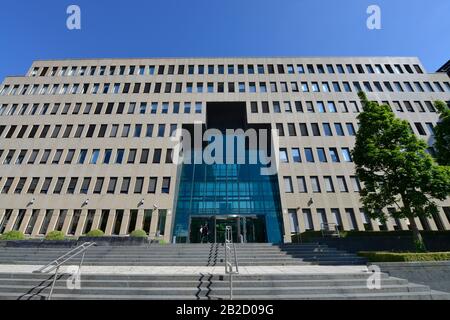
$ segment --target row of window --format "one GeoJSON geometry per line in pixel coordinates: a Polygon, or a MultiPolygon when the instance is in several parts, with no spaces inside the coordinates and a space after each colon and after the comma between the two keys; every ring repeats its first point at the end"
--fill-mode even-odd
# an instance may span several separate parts
{"type": "MultiPolygon", "coordinates": [[[[118,124],[106,125],[108,124],[94,125],[96,124],[87,125],[81,124],[76,126],[71,124],[63,126],[64,125],[54,125],[51,132],[51,125],[34,125],[30,126],[26,125],[19,126],[15,125],[11,125],[7,131],[6,126],[0,124],[0,138],[6,132],[4,139],[10,139],[15,138],[20,139],[25,137],[30,138],[88,138],[94,138],[92,137],[102,138],[107,137],[114,138],[118,137],[125,138],[131,137],[138,138],[142,137],[144,131],[144,136],[150,138],[154,136],[155,126],[154,124],[133,124],[135,125],[127,124],[120,125],[118,124]]],[[[165,125],[167,124],[159,124],[157,127],[156,137],[161,138],[166,136],[166,132],[168,131],[168,137],[173,137],[179,125],[175,124],[165,125]]]]}
{"type": "MultiPolygon", "coordinates": [[[[326,224],[333,223],[338,226],[339,230],[344,230],[342,214],[340,208],[331,208],[329,212],[330,216],[327,215],[327,210],[324,208],[315,209],[315,214],[318,219],[313,219],[313,213],[311,209],[305,208],[298,212],[297,209],[289,209],[288,212],[290,223],[291,234],[297,234],[300,232],[299,215],[302,219],[303,225],[305,230],[327,230],[326,224]]],[[[373,231],[373,225],[377,224],[381,231],[387,231],[388,229],[386,223],[379,220],[371,220],[363,209],[361,207],[359,210],[360,215],[363,226],[358,225],[356,216],[353,208],[345,208],[344,212],[347,223],[345,230],[373,231]]],[[[445,225],[438,213],[428,218],[420,217],[420,225],[417,226],[424,230],[433,230],[428,220],[431,219],[435,224],[438,230],[446,230],[445,225]]],[[[388,208],[389,219],[394,230],[404,230],[403,225],[405,225],[407,230],[411,230],[410,222],[406,219],[401,219],[405,222],[402,225],[401,220],[392,216],[392,212],[396,210],[393,208],[388,208]]],[[[450,223],[450,207],[443,207],[444,216],[447,220],[447,223],[450,223]]]]}
{"type": "MultiPolygon", "coordinates": [[[[122,124],[124,125],[114,124],[110,125],[106,124],[102,124],[98,125],[94,124],[89,125],[81,124],[76,126],[71,124],[63,126],[59,125],[21,125],[23,126],[11,125],[8,130],[6,126],[0,124],[0,137],[6,132],[4,139],[41,138],[41,139],[50,138],[54,139],[59,138],[106,138],[104,137],[114,138],[118,137],[125,138],[131,137],[138,138],[142,137],[145,130],[144,136],[150,138],[154,136],[155,124],[133,124],[122,124]]],[[[158,124],[156,137],[161,138],[166,136],[167,127],[168,129],[168,136],[171,137],[175,136],[178,124],[158,124]]],[[[318,123],[310,123],[312,136],[321,136],[321,130],[318,123]]],[[[295,123],[287,123],[288,136],[297,136],[297,128],[295,123]]],[[[299,123],[300,136],[310,136],[307,123],[299,123]]],[[[333,136],[333,132],[330,123],[322,123],[323,132],[325,136],[333,136]]],[[[337,136],[345,136],[342,123],[334,123],[335,132],[337,136]]],[[[356,134],[354,124],[349,122],[345,124],[349,136],[353,136],[356,134]]],[[[277,122],[276,127],[280,136],[285,136],[284,124],[277,122]]],[[[431,128],[433,127],[431,123],[426,124],[431,128]]]]}
{"type": "Polygon", "coordinates": [[[312,92],[316,93],[321,92],[327,93],[334,92],[357,92],[361,91],[374,92],[450,92],[450,82],[422,82],[416,81],[412,83],[408,82],[373,81],[333,82],[302,82],[292,81],[290,82],[218,82],[199,82],[195,83],[191,82],[184,83],[180,82],[174,83],[170,82],[164,83],[141,83],[109,83],[59,84],[9,85],[5,85],[0,92],[0,95],[33,95],[100,94],[148,94],[153,93],[157,94],[162,93],[226,93],[251,93],[304,92],[302,93],[312,92]]]}
{"type": "MultiPolygon", "coordinates": [[[[95,228],[107,232],[107,226],[111,224],[111,229],[107,234],[117,235],[121,235],[122,224],[127,223],[125,231],[129,234],[135,230],[143,230],[148,234],[150,233],[153,210],[144,210],[142,225],[137,225],[138,217],[138,210],[130,210],[128,222],[124,214],[125,210],[115,210],[105,209],[101,210],[99,224],[98,226],[94,226],[94,219],[96,214],[96,210],[88,210],[84,225],[80,225],[82,210],[78,209],[69,214],[69,210],[65,209],[57,210],[49,209],[45,210],[37,209],[33,209],[29,220],[23,228],[22,225],[25,219],[26,209],[19,209],[16,216],[13,215],[14,209],[7,209],[3,217],[0,221],[0,234],[13,230],[17,231],[22,227],[25,234],[28,235],[45,235],[49,232],[54,231],[64,231],[65,235],[75,235],[78,228],[81,228],[81,234],[85,234],[95,228]],[[50,229],[50,222],[55,215],[57,215],[56,223],[52,229],[50,229]],[[10,224],[12,226],[9,231],[5,228],[10,224]],[[37,225],[40,220],[41,224],[37,225]]],[[[159,209],[157,213],[158,217],[155,236],[159,236],[164,235],[167,213],[167,209],[159,209]]]]}
{"type": "Polygon", "coordinates": [[[198,65],[147,65],[93,66],[74,66],[34,67],[31,72],[31,77],[60,76],[88,76],[141,75],[182,75],[186,74],[190,75],[219,74],[282,74],[336,74],[353,74],[357,73],[362,74],[382,74],[386,73],[395,74],[401,74],[405,73],[414,74],[422,74],[423,71],[419,65],[399,64],[374,64],[285,64],[245,64],[229,64],[209,65],[200,64],[198,65]]]}
{"type": "MultiPolygon", "coordinates": [[[[132,102],[128,103],[127,109],[124,102],[116,104],[112,102],[105,104],[99,101],[94,108],[94,103],[86,103],[82,111],[82,103],[77,103],[73,104],[69,103],[65,103],[61,109],[61,103],[56,103],[51,107],[49,103],[39,104],[24,104],[19,108],[19,104],[12,104],[9,109],[7,104],[0,105],[0,116],[5,115],[11,116],[18,115],[58,115],[56,114],[66,115],[70,113],[74,115],[82,114],[86,115],[91,114],[124,114],[125,112],[128,114],[136,114],[137,111],[140,114],[156,114],[159,112],[162,114],[169,114],[169,102],[159,103],[155,102],[151,103],[143,102],[139,104],[132,102]]],[[[190,114],[194,104],[196,114],[202,113],[203,107],[203,102],[197,102],[196,103],[186,102],[182,105],[178,102],[174,102],[171,109],[173,114],[177,114],[182,111],[186,114],[190,114]]]]}
{"type": "MultiPolygon", "coordinates": [[[[107,183],[105,177],[97,177],[94,184],[94,179],[90,177],[81,178],[75,177],[70,178],[62,177],[57,178],[47,177],[43,178],[35,177],[31,178],[23,177],[18,178],[8,177],[5,181],[1,190],[1,194],[22,194],[24,191],[27,194],[75,194],[116,194],[117,190],[121,194],[130,194],[128,193],[141,194],[144,192],[151,194],[155,194],[158,187],[158,177],[135,177],[137,178],[125,177],[121,178],[115,177],[110,177],[107,183]],[[120,188],[116,187],[120,184],[120,188]]],[[[171,185],[171,177],[163,177],[161,186],[159,186],[162,194],[169,194],[171,185]]]]}
{"type": "MultiPolygon", "coordinates": [[[[86,162],[90,164],[123,164],[125,159],[127,164],[148,164],[150,159],[152,164],[158,164],[162,163],[163,149],[154,149],[152,157],[150,154],[151,150],[147,149],[137,150],[139,149],[116,149],[118,150],[108,149],[103,150],[97,149],[90,150],[86,149],[77,150],[75,149],[58,149],[54,150],[48,149],[43,150],[35,149],[31,151],[25,149],[17,152],[14,150],[8,150],[2,164],[6,165],[13,164],[18,165],[27,164],[31,165],[36,164],[52,164],[56,165],[63,164],[85,164],[86,162]],[[38,159],[40,154],[40,159],[38,159]],[[28,153],[29,157],[27,158],[28,153]]],[[[173,163],[173,149],[167,149],[165,154],[164,163],[169,164],[173,163]]],[[[5,151],[0,150],[0,159],[5,151]]]]}
{"type": "MultiPolygon", "coordinates": [[[[304,161],[307,163],[316,163],[316,158],[313,151],[313,148],[303,148],[304,152],[304,159],[301,153],[300,148],[291,148],[291,159],[292,163],[301,163],[304,161]]],[[[328,148],[328,152],[327,152],[325,148],[316,148],[317,156],[318,161],[322,163],[327,163],[329,160],[334,163],[341,163],[341,158],[337,148],[331,147],[333,148],[328,148]],[[327,158],[327,153],[329,154],[327,158]]],[[[351,152],[349,148],[341,148],[342,161],[347,162],[352,162],[351,152]]],[[[288,154],[288,150],[285,148],[280,148],[280,163],[288,163],[290,162],[288,154]]]]}
{"type": "MultiPolygon", "coordinates": [[[[292,113],[294,109],[297,112],[302,113],[306,112],[311,113],[338,113],[336,112],[348,113],[350,109],[353,113],[358,113],[361,109],[357,101],[339,101],[338,103],[331,101],[323,102],[325,101],[304,101],[306,102],[299,101],[295,101],[293,106],[290,101],[283,101],[283,108],[279,101],[273,101],[271,109],[268,101],[264,101],[260,103],[256,102],[250,102],[251,112],[254,113],[271,113],[269,112],[278,113],[284,112],[287,113],[292,113]]],[[[403,112],[406,110],[409,112],[415,112],[417,111],[422,113],[427,111],[434,113],[436,109],[431,101],[426,101],[423,103],[420,101],[414,101],[413,103],[409,101],[394,101],[391,103],[388,101],[382,101],[381,103],[391,106],[392,111],[403,112]],[[424,104],[427,108],[425,110],[424,104]]],[[[450,107],[450,101],[448,103],[450,107]]]]}
{"type": "MultiPolygon", "coordinates": [[[[61,103],[55,103],[52,107],[49,103],[39,104],[22,104],[19,108],[19,104],[4,104],[0,105],[0,116],[4,115],[8,116],[43,115],[66,115],[70,114],[75,115],[82,114],[86,115],[93,114],[97,115],[122,114],[147,114],[178,114],[183,111],[186,114],[191,114],[193,104],[190,102],[186,102],[182,105],[178,102],[168,103],[170,102],[159,103],[155,102],[148,104],[145,102],[138,104],[134,102],[129,102],[127,107],[125,103],[115,103],[111,102],[106,104],[102,103],[96,103],[95,108],[93,103],[88,103],[84,104],[84,109],[82,103],[66,103],[61,107],[61,103]]],[[[290,113],[294,112],[302,113],[306,112],[311,113],[347,113],[351,110],[354,113],[358,113],[361,109],[357,101],[340,101],[336,102],[332,101],[294,101],[294,104],[290,101],[266,101],[258,102],[254,101],[250,103],[250,109],[251,113],[290,113]]],[[[393,111],[402,112],[406,111],[411,112],[436,112],[432,102],[428,101],[423,102],[419,101],[393,101],[392,103],[388,101],[382,101],[381,103],[391,106],[393,111]]],[[[195,102],[195,114],[201,114],[203,111],[203,102],[195,102]]]]}
{"type": "MultiPolygon", "coordinates": [[[[299,133],[295,123],[287,123],[287,135],[293,137],[298,135],[298,133],[302,136],[310,136],[310,131],[312,134],[312,136],[322,136],[322,133],[325,136],[333,136],[332,125],[327,122],[322,124],[322,131],[321,130],[319,123],[309,123],[311,130],[308,129],[308,123],[299,123],[299,133]]],[[[345,136],[343,125],[340,123],[334,123],[334,131],[337,136],[345,136]]],[[[355,136],[356,134],[354,124],[349,122],[345,124],[347,131],[349,136],[355,136]]],[[[286,136],[285,129],[285,125],[281,123],[277,123],[276,128],[278,132],[278,135],[282,137],[286,136]]]]}
{"type": "MultiPolygon", "coordinates": [[[[308,123],[299,123],[299,136],[310,136],[311,132],[313,136],[323,136],[330,137],[335,135],[338,136],[345,136],[343,125],[340,123],[336,123],[332,124],[327,122],[322,123],[321,127],[319,123],[309,123],[311,130],[308,129],[308,123]],[[333,134],[333,126],[335,131],[333,134]]],[[[297,129],[297,125],[294,123],[287,123],[287,135],[285,130],[285,125],[282,123],[276,123],[276,128],[278,132],[278,135],[282,137],[287,136],[293,137],[298,135],[297,129]]],[[[434,125],[430,122],[426,122],[425,125],[429,133],[426,132],[422,123],[418,122],[414,122],[414,125],[419,135],[424,136],[430,135],[430,136],[434,135],[434,125]]],[[[349,136],[355,136],[356,134],[355,128],[353,123],[349,122],[344,124],[346,128],[349,136]]],[[[408,123],[412,132],[414,132],[413,128],[410,123],[408,123]]]]}
{"type": "MultiPolygon", "coordinates": [[[[334,179],[332,176],[324,176],[319,178],[318,176],[312,176],[308,177],[302,176],[297,176],[296,179],[297,182],[296,185],[299,193],[306,193],[310,192],[317,193],[322,193],[322,187],[325,186],[325,192],[330,193],[336,193],[334,179]],[[320,181],[321,179],[323,182],[322,184],[320,181]]],[[[336,176],[335,179],[336,179],[339,192],[348,193],[349,189],[347,182],[346,176],[336,176]]],[[[283,177],[284,183],[284,189],[285,193],[294,193],[294,187],[292,177],[286,176],[283,177]]],[[[359,180],[356,176],[351,176],[350,179],[352,187],[354,192],[360,192],[361,188],[359,180]]]]}

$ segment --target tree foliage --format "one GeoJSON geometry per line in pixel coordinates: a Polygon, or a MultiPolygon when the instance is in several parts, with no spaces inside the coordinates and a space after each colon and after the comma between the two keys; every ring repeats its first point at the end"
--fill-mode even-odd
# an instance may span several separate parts
{"type": "Polygon", "coordinates": [[[432,157],[426,152],[427,144],[413,133],[407,121],[397,118],[388,105],[382,105],[368,100],[362,91],[359,95],[364,107],[363,111],[358,117],[360,127],[357,134],[355,147],[352,153],[356,168],[357,175],[363,184],[361,199],[366,212],[373,219],[385,220],[387,216],[381,211],[388,207],[394,207],[393,216],[397,218],[405,218],[409,219],[416,241],[422,241],[413,217],[427,217],[438,213],[438,207],[434,200],[445,200],[450,193],[450,175],[449,168],[437,165],[432,157]]]}
{"type": "Polygon", "coordinates": [[[435,106],[438,111],[440,115],[440,120],[434,129],[435,133],[435,142],[434,147],[436,151],[436,158],[439,164],[443,165],[450,166],[450,110],[443,101],[436,101],[435,106]]]}

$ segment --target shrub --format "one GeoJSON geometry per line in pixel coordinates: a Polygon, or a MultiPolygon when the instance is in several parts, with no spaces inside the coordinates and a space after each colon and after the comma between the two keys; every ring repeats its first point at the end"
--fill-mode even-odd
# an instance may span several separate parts
{"type": "Polygon", "coordinates": [[[0,240],[24,240],[25,238],[24,234],[22,232],[18,231],[10,231],[0,236],[0,240]]]}
{"type": "Polygon", "coordinates": [[[85,235],[88,237],[102,237],[104,236],[104,232],[102,230],[98,230],[98,229],[96,230],[92,230],[85,235]]]}
{"type": "Polygon", "coordinates": [[[61,231],[52,231],[46,235],[45,240],[64,240],[65,238],[65,236],[63,232],[61,231]]]}
{"type": "Polygon", "coordinates": [[[134,230],[130,235],[130,237],[137,238],[145,238],[147,237],[147,233],[143,230],[134,230]]]}
{"type": "Polygon", "coordinates": [[[443,261],[450,260],[450,252],[444,252],[422,253],[411,253],[407,252],[403,253],[383,252],[359,252],[358,255],[367,258],[371,262],[402,262],[425,261],[443,261]]]}

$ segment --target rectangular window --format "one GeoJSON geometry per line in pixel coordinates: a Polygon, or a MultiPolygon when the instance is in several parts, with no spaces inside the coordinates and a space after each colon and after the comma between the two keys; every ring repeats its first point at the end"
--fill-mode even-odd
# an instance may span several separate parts
{"type": "Polygon", "coordinates": [[[202,112],[202,104],[201,102],[197,102],[195,105],[195,113],[197,114],[201,114],[202,112]]]}
{"type": "Polygon", "coordinates": [[[165,135],[165,124],[160,124],[158,128],[158,137],[164,137],[165,135]]]}
{"type": "Polygon", "coordinates": [[[361,191],[361,187],[358,177],[354,176],[352,176],[350,177],[353,188],[354,193],[355,192],[359,192],[361,191]]]}
{"type": "Polygon", "coordinates": [[[337,149],[335,148],[329,148],[329,153],[330,157],[332,160],[332,162],[336,163],[340,162],[339,156],[337,152],[337,149]]]}
{"type": "Polygon", "coordinates": [[[165,177],[163,178],[162,189],[162,193],[165,194],[169,194],[170,190],[170,188],[171,178],[169,177],[165,177]]]}
{"type": "Polygon", "coordinates": [[[99,194],[101,193],[104,181],[104,178],[102,177],[98,177],[100,178],[97,178],[94,188],[94,189],[93,193],[95,194],[99,194]]]}
{"type": "Polygon", "coordinates": [[[114,194],[115,192],[116,187],[118,178],[114,177],[112,177],[109,182],[107,192],[109,194],[114,194]]]}
{"type": "Polygon", "coordinates": [[[323,127],[325,135],[326,136],[333,136],[333,135],[330,124],[328,123],[323,123],[323,125],[322,123],[323,127]]]}
{"type": "Polygon", "coordinates": [[[289,209],[288,212],[289,217],[290,221],[290,228],[291,234],[297,234],[300,232],[298,220],[297,214],[297,210],[295,209],[289,209]]]}
{"type": "Polygon", "coordinates": [[[318,158],[319,156],[319,161],[323,163],[326,163],[327,161],[325,150],[324,148],[317,148],[318,158]]]}
{"type": "Polygon", "coordinates": [[[130,184],[131,180],[131,178],[129,177],[124,177],[123,179],[120,193],[123,194],[128,194],[130,184]]]}
{"type": "Polygon", "coordinates": [[[289,136],[296,136],[296,133],[295,124],[291,123],[288,123],[288,130],[289,136]]]}
{"type": "Polygon", "coordinates": [[[312,189],[314,193],[320,193],[321,191],[321,189],[319,179],[317,176],[312,176],[310,177],[311,185],[312,189]]]}
{"type": "Polygon", "coordinates": [[[292,158],[294,163],[301,163],[301,159],[300,150],[299,148],[293,148],[292,151],[292,158]]]}
{"type": "Polygon", "coordinates": [[[342,124],[340,123],[334,123],[335,130],[337,135],[340,136],[345,136],[342,124]]]}
{"type": "Polygon", "coordinates": [[[342,155],[345,162],[352,162],[352,158],[351,156],[350,149],[348,148],[342,148],[342,155]]]}
{"type": "Polygon", "coordinates": [[[334,193],[335,191],[333,183],[332,178],[331,176],[325,176],[324,178],[326,190],[326,192],[330,193],[334,193]]]}
{"type": "Polygon", "coordinates": [[[149,182],[148,192],[149,194],[153,194],[156,193],[157,183],[157,178],[155,177],[150,177],[149,182]]]}
{"type": "Polygon", "coordinates": [[[130,149],[130,151],[128,157],[127,163],[130,164],[134,164],[135,162],[137,151],[136,149],[130,149]]]}
{"type": "Polygon", "coordinates": [[[187,102],[185,103],[184,104],[184,113],[186,114],[190,114],[191,112],[191,103],[187,102]]]}
{"type": "Polygon", "coordinates": [[[305,123],[301,123],[299,124],[300,126],[300,130],[301,136],[309,136],[308,127],[307,129],[307,124],[305,123]]]}
{"type": "Polygon", "coordinates": [[[142,177],[137,177],[136,180],[134,191],[135,194],[141,194],[142,192],[143,185],[144,181],[144,178],[142,177]]]}
{"type": "Polygon", "coordinates": [[[157,164],[158,164],[162,161],[161,160],[162,149],[155,149],[154,152],[153,156],[153,160],[152,163],[157,164]]]}
{"type": "Polygon", "coordinates": [[[345,210],[347,217],[349,228],[349,230],[353,230],[357,229],[357,225],[356,218],[354,211],[352,208],[346,208],[345,210]]]}
{"type": "Polygon", "coordinates": [[[349,192],[345,177],[343,176],[337,176],[338,183],[340,192],[344,192],[345,193],[349,192]]]}
{"type": "Polygon", "coordinates": [[[293,188],[292,181],[291,177],[284,177],[283,180],[284,178],[285,193],[293,193],[293,188]]]}
{"type": "Polygon", "coordinates": [[[280,156],[280,162],[283,163],[287,163],[289,162],[287,153],[287,149],[286,148],[282,148],[279,150],[280,156]]]}
{"type": "Polygon", "coordinates": [[[71,178],[69,182],[68,188],[67,190],[67,194],[74,194],[75,192],[76,187],[78,180],[78,178],[71,178]]]}
{"type": "Polygon", "coordinates": [[[302,209],[303,216],[304,218],[305,230],[312,230],[314,229],[312,217],[311,210],[309,209],[302,209]]]}
{"type": "Polygon", "coordinates": [[[17,194],[21,194],[25,185],[27,178],[23,178],[23,177],[19,179],[19,181],[16,186],[14,193],[17,194]]]}
{"type": "Polygon", "coordinates": [[[278,135],[280,136],[284,136],[284,129],[283,124],[279,123],[277,123],[276,126],[277,132],[278,130],[278,135]]]}
{"type": "Polygon", "coordinates": [[[315,162],[314,157],[312,150],[312,148],[305,148],[306,161],[310,163],[314,163],[315,162]]]}
{"type": "Polygon", "coordinates": [[[301,176],[297,177],[297,182],[300,194],[301,193],[307,193],[308,191],[306,183],[306,180],[304,176],[301,176]]]}
{"type": "Polygon", "coordinates": [[[144,164],[148,163],[149,151],[149,149],[143,149],[141,153],[140,163],[143,164],[144,164]]]}
{"type": "Polygon", "coordinates": [[[347,130],[350,136],[356,136],[356,133],[353,123],[346,123],[347,130]]]}
{"type": "Polygon", "coordinates": [[[117,152],[115,163],[116,164],[122,164],[124,155],[124,149],[118,149],[117,152]]]}
{"type": "Polygon", "coordinates": [[[89,178],[84,178],[82,184],[80,192],[82,194],[88,194],[89,186],[90,186],[91,178],[87,177],[89,178]]]}
{"type": "Polygon", "coordinates": [[[417,122],[414,123],[414,124],[419,134],[419,135],[426,136],[426,133],[421,123],[417,122]]]}

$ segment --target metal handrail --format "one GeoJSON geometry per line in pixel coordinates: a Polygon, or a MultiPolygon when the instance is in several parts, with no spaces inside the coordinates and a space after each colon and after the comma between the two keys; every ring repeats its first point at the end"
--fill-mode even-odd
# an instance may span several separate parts
{"type": "Polygon", "coordinates": [[[47,274],[55,270],[53,277],[52,285],[47,300],[51,300],[54,289],[56,283],[57,275],[58,277],[60,267],[68,261],[72,259],[81,254],[83,254],[78,268],[78,275],[79,275],[85,256],[87,250],[91,247],[97,244],[94,242],[85,242],[79,246],[69,251],[63,255],[54,260],[48,264],[33,272],[36,273],[47,274]]]}
{"type": "Polygon", "coordinates": [[[239,274],[239,268],[237,256],[236,247],[233,241],[232,234],[232,226],[226,226],[225,233],[225,273],[229,275],[229,281],[230,295],[229,293],[230,300],[233,300],[233,274],[239,274]]]}
{"type": "Polygon", "coordinates": [[[339,238],[340,238],[340,234],[338,225],[335,223],[322,223],[321,226],[322,236],[325,237],[325,232],[332,233],[330,234],[335,235],[339,238]]]}

